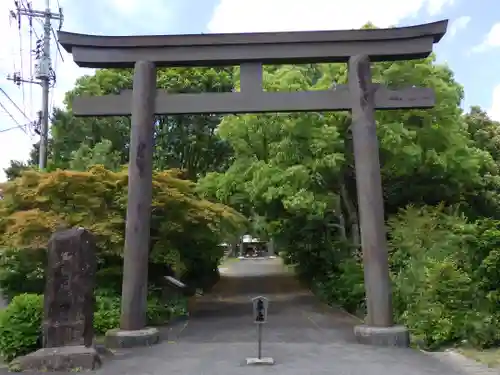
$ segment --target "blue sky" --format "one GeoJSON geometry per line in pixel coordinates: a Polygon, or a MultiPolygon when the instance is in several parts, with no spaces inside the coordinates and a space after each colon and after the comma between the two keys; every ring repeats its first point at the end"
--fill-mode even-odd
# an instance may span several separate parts
{"type": "MultiPolygon", "coordinates": [[[[472,105],[479,105],[489,112],[494,119],[500,120],[500,0],[411,0],[406,2],[399,0],[169,0],[59,0],[65,15],[64,30],[68,31],[93,34],[167,34],[227,32],[280,31],[358,28],[369,21],[380,27],[395,25],[404,26],[446,19],[450,20],[448,34],[435,48],[439,61],[448,63],[455,73],[457,81],[465,86],[465,100],[463,105],[466,110],[472,105]]],[[[41,89],[35,85],[25,85],[23,89],[15,86],[4,77],[22,69],[24,78],[30,77],[29,43],[30,41],[26,18],[19,32],[16,22],[9,22],[9,9],[14,9],[14,1],[4,0],[0,2],[0,26],[4,36],[3,47],[0,53],[0,86],[25,114],[20,111],[0,91],[0,102],[6,109],[0,108],[0,169],[6,168],[10,159],[27,160],[31,144],[38,140],[30,128],[6,130],[35,119],[41,104],[41,89]]],[[[65,92],[71,89],[76,77],[93,71],[78,68],[71,62],[71,56],[63,53],[64,62],[59,56],[53,43],[53,64],[57,74],[57,84],[51,95],[51,105],[60,105],[65,92]]],[[[45,0],[32,0],[34,9],[44,9],[45,0]]],[[[51,0],[51,10],[57,11],[59,1],[51,0]]],[[[35,31],[40,35],[42,31],[41,25],[35,21],[35,31]]],[[[0,171],[0,182],[5,178],[0,171]]]]}

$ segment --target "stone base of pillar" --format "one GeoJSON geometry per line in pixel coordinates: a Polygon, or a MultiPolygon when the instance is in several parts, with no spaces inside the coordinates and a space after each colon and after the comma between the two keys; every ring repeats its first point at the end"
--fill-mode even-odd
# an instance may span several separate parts
{"type": "Polygon", "coordinates": [[[364,325],[359,325],[354,327],[354,333],[358,343],[379,346],[405,347],[409,347],[410,343],[410,337],[407,328],[403,326],[381,327],[376,327],[364,325]]]}
{"type": "Polygon", "coordinates": [[[94,347],[76,346],[70,346],[47,348],[43,348],[24,356],[16,358],[9,366],[12,371],[34,371],[41,372],[64,371],[66,372],[71,371],[94,370],[101,366],[101,359],[94,347]]]}
{"type": "Polygon", "coordinates": [[[124,330],[116,329],[106,332],[105,339],[105,347],[112,349],[128,348],[148,346],[158,344],[160,341],[160,334],[157,328],[146,327],[146,328],[139,330],[124,330]]]}

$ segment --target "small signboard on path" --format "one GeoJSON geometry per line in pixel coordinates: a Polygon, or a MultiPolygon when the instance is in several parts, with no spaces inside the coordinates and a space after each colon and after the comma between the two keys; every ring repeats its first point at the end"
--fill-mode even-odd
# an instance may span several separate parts
{"type": "Polygon", "coordinates": [[[270,357],[262,357],[262,327],[264,323],[267,323],[269,300],[265,297],[259,296],[252,299],[253,317],[254,323],[256,323],[258,328],[258,343],[257,358],[247,358],[246,362],[248,366],[249,365],[274,365],[274,359],[270,357]]]}
{"type": "Polygon", "coordinates": [[[257,323],[266,323],[267,321],[267,314],[269,302],[267,298],[262,296],[260,296],[252,299],[253,306],[253,310],[254,322],[257,323]]]}

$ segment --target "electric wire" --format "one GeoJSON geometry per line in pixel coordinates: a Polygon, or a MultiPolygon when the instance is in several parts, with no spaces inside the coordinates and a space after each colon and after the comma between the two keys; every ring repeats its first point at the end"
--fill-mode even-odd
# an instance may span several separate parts
{"type": "MultiPolygon", "coordinates": [[[[16,18],[15,13],[11,13],[9,17],[9,27],[12,28],[12,20],[16,18]]],[[[13,71],[15,72],[17,71],[16,66],[16,58],[12,59],[13,67],[13,71]]],[[[15,56],[14,50],[14,46],[12,44],[10,45],[11,49],[11,56],[15,56]]],[[[19,25],[19,20],[18,23],[19,25]]]]}
{"type": "MultiPolygon", "coordinates": [[[[34,80],[33,67],[34,62],[33,61],[33,52],[34,54],[33,45],[33,35],[34,31],[33,26],[33,21],[32,17],[29,17],[29,31],[30,53],[30,63],[29,61],[30,69],[30,80],[32,81],[34,80]]],[[[29,86],[29,93],[30,99],[29,97],[30,116],[34,117],[33,116],[33,86],[31,83],[29,86]]]]}
{"type": "Polygon", "coordinates": [[[0,87],[0,90],[7,98],[15,107],[28,121],[31,121],[29,117],[26,115],[25,111],[22,110],[8,94],[4,89],[0,87]]]}
{"type": "MultiPolygon", "coordinates": [[[[4,94],[11,103],[28,121],[25,125],[21,125],[7,108],[0,101],[0,107],[12,120],[16,126],[4,129],[0,129],[0,133],[2,133],[17,129],[20,129],[28,135],[25,130],[35,126],[35,132],[39,134],[36,130],[36,125],[37,121],[31,121],[27,114],[25,91],[25,83],[37,83],[37,75],[34,66],[34,58],[38,60],[43,52],[40,49],[45,40],[40,38],[36,25],[33,20],[37,21],[43,28],[46,24],[37,16],[32,15],[33,10],[30,0],[15,0],[17,10],[17,14],[11,10],[10,25],[14,18],[17,22],[19,37],[19,63],[16,57],[12,59],[15,73],[13,81],[22,88],[22,97],[24,110],[13,100],[5,90],[0,87],[0,91],[4,94]],[[29,33],[29,68],[30,80],[26,81],[21,78],[24,71],[24,66],[26,62],[23,58],[23,46],[23,30],[21,26],[21,15],[27,15],[29,22],[28,35],[29,33]],[[33,46],[33,36],[36,36],[36,47],[33,46]],[[18,73],[16,64],[20,64],[21,71],[18,73]]],[[[50,27],[50,32],[56,41],[57,52],[55,55],[54,69],[49,68],[50,79],[53,87],[56,82],[56,72],[59,56],[64,63],[64,57],[58,42],[55,28],[50,27]]],[[[31,118],[33,116],[33,90],[31,84],[29,86],[29,105],[31,118]]],[[[51,94],[49,111],[53,111],[54,101],[54,95],[51,94]]],[[[16,55],[15,51],[15,46],[11,44],[12,56],[16,55]]],[[[61,13],[60,1],[56,1],[61,13]]]]}
{"type": "Polygon", "coordinates": [[[21,125],[15,118],[8,110],[3,104],[4,103],[0,102],[0,106],[3,110],[12,120],[17,126],[16,127],[4,129],[1,131],[0,132],[3,132],[16,129],[16,128],[21,129],[27,136],[28,134],[25,128],[28,125],[21,125]]]}
{"type": "Polygon", "coordinates": [[[51,29],[53,37],[56,42],[56,47],[59,55],[63,63],[64,63],[64,57],[63,57],[61,49],[59,43],[57,42],[58,40],[56,32],[54,28],[52,27],[51,29]]]}
{"type": "Polygon", "coordinates": [[[20,129],[24,131],[27,134],[25,130],[30,124],[24,124],[26,125],[21,125],[8,128],[4,129],[0,129],[0,134],[10,131],[20,129]]]}
{"type": "MultiPolygon", "coordinates": [[[[54,70],[54,78],[53,87],[55,87],[57,83],[55,75],[56,70],[57,72],[58,58],[58,54],[55,55],[54,67],[53,72],[54,70]]],[[[50,95],[51,93],[49,92],[50,97],[50,101],[49,112],[51,114],[53,113],[54,101],[54,99],[55,95],[50,95]]]]}
{"type": "MultiPolygon", "coordinates": [[[[23,47],[22,38],[23,40],[22,36],[21,27],[20,24],[18,29],[19,43],[19,51],[20,63],[21,75],[24,71],[23,56],[23,50],[22,45],[23,47]]],[[[25,86],[24,82],[21,81],[22,98],[24,111],[25,110],[26,110],[25,86]]]]}

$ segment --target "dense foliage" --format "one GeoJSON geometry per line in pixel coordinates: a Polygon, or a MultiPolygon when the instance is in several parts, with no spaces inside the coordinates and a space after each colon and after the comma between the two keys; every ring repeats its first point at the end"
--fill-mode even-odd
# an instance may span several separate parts
{"type": "Polygon", "coordinates": [[[26,354],[40,347],[40,337],[43,314],[43,297],[35,294],[22,294],[15,297],[11,302],[7,308],[0,313],[0,354],[4,360],[11,360],[17,356],[26,354]]]}
{"type": "MultiPolygon", "coordinates": [[[[40,323],[43,308],[40,295],[45,285],[46,250],[49,237],[55,230],[67,227],[83,227],[88,229],[96,236],[98,247],[97,257],[98,263],[96,299],[97,304],[94,319],[94,329],[98,335],[119,325],[122,276],[122,256],[126,213],[127,169],[114,172],[95,165],[89,171],[83,172],[65,170],[43,173],[32,170],[24,171],[20,177],[3,185],[3,198],[0,202],[0,283],[4,295],[13,299],[6,310],[0,311],[0,354],[8,360],[39,347],[41,330],[40,323]]],[[[245,218],[228,207],[199,198],[194,190],[194,183],[183,178],[179,170],[168,170],[155,173],[153,195],[149,276],[148,324],[161,325],[174,316],[186,313],[182,300],[166,301],[162,298],[163,276],[175,275],[188,284],[193,290],[210,288],[218,279],[217,265],[224,252],[219,245],[222,240],[231,238],[231,233],[237,233],[245,218]]]]}
{"type": "Polygon", "coordinates": [[[411,327],[416,338],[427,346],[433,347],[442,343],[467,342],[476,346],[490,346],[500,342],[500,298],[499,279],[500,273],[500,221],[484,219],[477,221],[470,221],[461,213],[440,207],[426,207],[419,208],[409,207],[390,221],[391,235],[391,259],[393,270],[395,305],[399,320],[411,327]]]}
{"type": "MultiPolygon", "coordinates": [[[[4,359],[9,361],[18,356],[27,354],[41,347],[43,308],[43,295],[23,293],[14,297],[7,308],[0,312],[0,356],[4,359]]],[[[109,330],[119,326],[120,310],[120,297],[116,294],[98,290],[94,315],[94,330],[97,335],[103,335],[109,330]]],[[[151,326],[164,324],[172,318],[186,314],[185,300],[161,301],[156,295],[150,295],[148,299],[147,322],[151,326]]]]}
{"type": "MultiPolygon", "coordinates": [[[[463,92],[447,66],[439,65],[431,57],[423,60],[373,64],[373,79],[390,87],[415,86],[433,87],[438,101],[432,110],[377,111],[377,121],[386,215],[388,219],[396,315],[397,320],[408,325],[418,343],[428,348],[465,339],[480,347],[498,343],[498,315],[494,308],[498,303],[499,274],[500,270],[496,238],[499,207],[498,123],[493,122],[477,107],[464,117],[460,108],[463,92]],[[444,226],[454,222],[452,235],[443,236],[444,226]],[[475,291],[483,284],[489,285],[480,295],[475,291]]],[[[227,171],[210,173],[200,181],[199,188],[206,196],[236,207],[251,218],[256,233],[273,237],[288,261],[322,298],[363,316],[365,307],[354,166],[352,151],[351,120],[349,112],[228,116],[223,119],[218,132],[234,149],[234,161],[227,171]]],[[[346,66],[341,64],[309,66],[282,66],[265,71],[266,90],[326,89],[334,83],[346,83],[346,66]]]]}
{"type": "MultiPolygon", "coordinates": [[[[155,135],[155,194],[152,225],[151,269],[159,270],[149,274],[164,274],[166,265],[197,286],[213,283],[212,275],[206,280],[193,280],[193,275],[210,275],[221,254],[216,245],[222,240],[233,241],[240,233],[245,220],[228,206],[250,219],[252,234],[272,239],[285,258],[320,297],[363,316],[364,312],[364,286],[360,244],[355,172],[352,151],[351,118],[348,112],[329,113],[158,117],[155,135]]],[[[426,59],[372,64],[373,81],[395,88],[416,85],[435,89],[437,106],[428,110],[380,111],[376,114],[396,319],[410,328],[416,343],[428,348],[463,341],[481,347],[499,344],[500,228],[500,124],[491,120],[480,108],[474,107],[465,115],[460,107],[464,92],[447,66],[436,64],[433,56],[426,59]]],[[[0,283],[13,296],[25,291],[35,293],[43,275],[44,247],[51,231],[60,226],[83,225],[98,235],[101,284],[118,291],[121,284],[120,254],[122,250],[127,176],[121,166],[128,162],[129,119],[125,118],[77,119],[71,115],[71,98],[82,93],[99,95],[131,88],[131,71],[104,69],[80,79],[67,95],[67,108],[55,110],[52,122],[49,169],[43,173],[30,171],[31,166],[13,161],[7,173],[12,182],[4,187],[5,200],[0,206],[0,243],[4,248],[0,266],[0,283]]],[[[264,84],[267,91],[291,91],[328,89],[347,80],[345,64],[314,65],[265,67],[264,84]]],[[[238,69],[160,69],[157,85],[172,92],[225,92],[237,87],[238,69]]],[[[119,305],[116,297],[98,297],[99,307],[119,305]]],[[[102,315],[97,321],[116,321],[117,314],[102,315]]],[[[32,158],[38,153],[35,145],[32,158]]]]}
{"type": "MultiPolygon", "coordinates": [[[[108,267],[119,267],[122,261],[117,261],[123,250],[126,211],[127,171],[112,172],[97,165],[86,172],[58,170],[49,174],[26,170],[22,177],[3,185],[4,198],[0,205],[0,243],[4,248],[17,249],[3,252],[2,264],[5,271],[0,273],[0,281],[4,289],[9,286],[15,288],[18,281],[25,291],[36,292],[32,289],[44,284],[30,281],[43,277],[44,252],[51,233],[60,228],[77,226],[87,228],[96,236],[99,251],[100,277],[112,276],[108,267]],[[32,272],[27,272],[27,266],[32,272]]],[[[201,199],[195,194],[193,182],[183,179],[179,171],[171,170],[154,173],[150,260],[153,265],[168,265],[180,278],[193,283],[195,287],[204,287],[196,284],[200,281],[192,279],[201,269],[205,272],[216,269],[223,250],[218,244],[232,233],[238,232],[238,226],[243,223],[243,217],[228,207],[201,199]]],[[[151,272],[152,278],[165,276],[151,272]]]]}

